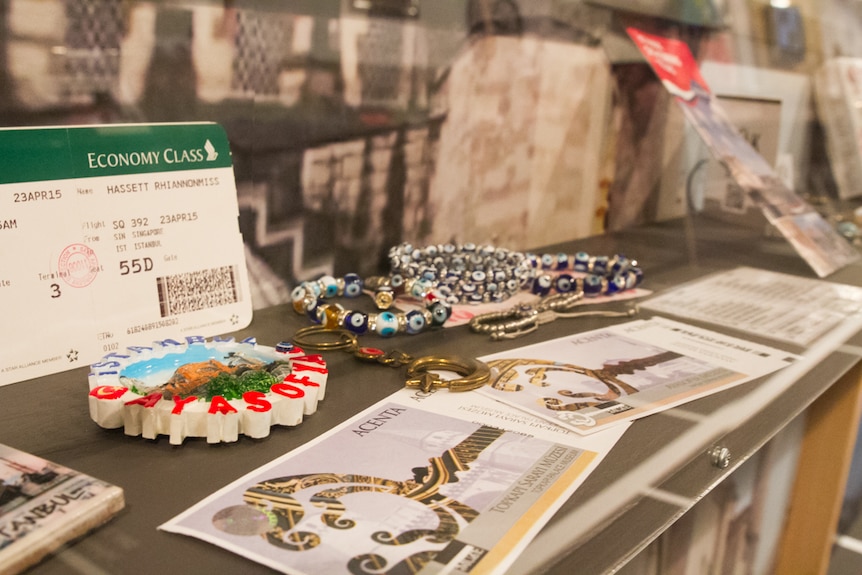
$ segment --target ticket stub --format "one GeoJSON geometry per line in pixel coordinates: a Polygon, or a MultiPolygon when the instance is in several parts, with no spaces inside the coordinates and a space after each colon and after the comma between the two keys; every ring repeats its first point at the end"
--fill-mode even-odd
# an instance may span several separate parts
{"type": "Polygon", "coordinates": [[[191,334],[209,336],[243,328],[251,322],[252,307],[242,239],[238,225],[238,205],[229,144],[224,130],[214,123],[91,126],[0,130],[0,313],[4,323],[0,335],[0,386],[89,364],[112,352],[122,352],[128,345],[146,345],[155,340],[191,334]]]}

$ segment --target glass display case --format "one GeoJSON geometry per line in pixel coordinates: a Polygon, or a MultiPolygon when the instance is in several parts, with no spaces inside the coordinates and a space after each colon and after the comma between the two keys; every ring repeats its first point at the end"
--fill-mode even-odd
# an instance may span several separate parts
{"type": "MultiPolygon", "coordinates": [[[[254,319],[235,336],[283,342],[305,323],[293,306],[296,287],[324,276],[384,274],[391,246],[474,242],[534,253],[623,253],[639,261],[645,289],[657,295],[710,274],[742,265],[809,278],[816,275],[707,147],[625,30],[633,27],[686,44],[713,94],[743,137],[775,170],[784,186],[812,205],[854,250],[860,246],[857,172],[862,168],[858,105],[862,75],[862,3],[855,0],[602,1],[598,0],[420,0],[232,1],[7,0],[0,9],[0,127],[216,122],[229,141],[254,319]]],[[[856,314],[811,345],[779,345],[802,358],[798,367],[638,420],[506,571],[513,573],[677,573],[722,572],[785,573],[787,564],[840,575],[862,564],[857,519],[859,480],[853,456],[858,426],[860,337],[856,314]]],[[[0,387],[1,441],[124,487],[128,507],[108,524],[32,568],[34,573],[267,570],[204,542],[156,531],[159,525],[231,481],[320,435],[403,386],[399,372],[355,367],[350,357],[331,356],[331,395],[300,426],[226,446],[134,439],[93,427],[79,390],[86,387],[86,367],[0,387]]],[[[407,354],[454,351],[478,357],[612,324],[617,318],[588,317],[550,322],[522,338],[493,342],[460,326],[397,340],[407,354]]],[[[862,286],[858,261],[818,281],[862,286]]]]}

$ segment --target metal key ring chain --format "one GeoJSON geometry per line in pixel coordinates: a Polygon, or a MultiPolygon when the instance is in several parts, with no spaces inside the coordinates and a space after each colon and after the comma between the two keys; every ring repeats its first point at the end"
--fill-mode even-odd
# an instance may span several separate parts
{"type": "Polygon", "coordinates": [[[637,306],[621,311],[595,310],[571,311],[583,303],[584,293],[580,292],[552,295],[536,304],[525,304],[517,305],[507,310],[489,312],[477,315],[470,319],[469,326],[474,333],[486,334],[493,340],[514,339],[535,331],[542,325],[560,318],[605,317],[634,317],[638,312],[637,306]]]}
{"type": "Polygon", "coordinates": [[[409,364],[407,368],[408,379],[405,384],[409,387],[418,387],[426,392],[435,387],[445,387],[452,391],[468,391],[482,387],[489,381],[491,373],[488,365],[478,360],[448,355],[420,357],[409,364]],[[463,377],[453,379],[444,379],[431,371],[436,369],[453,372],[463,377]]]}
{"type": "Polygon", "coordinates": [[[452,391],[466,391],[476,389],[486,384],[490,378],[490,369],[484,362],[474,359],[451,355],[432,355],[415,358],[403,352],[396,350],[387,353],[377,348],[360,346],[356,335],[341,328],[332,329],[317,325],[300,328],[293,337],[294,343],[301,348],[318,351],[344,350],[361,360],[375,362],[386,366],[397,367],[407,364],[407,379],[405,383],[406,387],[417,387],[428,393],[432,388],[446,388],[452,391]],[[454,372],[462,377],[451,379],[444,379],[431,371],[435,369],[454,372]]]}
{"type": "Polygon", "coordinates": [[[349,349],[358,348],[358,340],[355,335],[345,330],[323,329],[322,326],[310,326],[299,329],[296,333],[293,338],[294,343],[302,348],[321,351],[349,349]],[[336,339],[325,339],[318,341],[314,341],[314,337],[318,335],[335,335],[336,339]]]}

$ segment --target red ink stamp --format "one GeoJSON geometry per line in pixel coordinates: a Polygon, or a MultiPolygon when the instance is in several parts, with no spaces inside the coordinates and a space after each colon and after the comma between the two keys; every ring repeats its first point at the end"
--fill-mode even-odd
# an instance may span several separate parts
{"type": "Polygon", "coordinates": [[[84,244],[71,244],[63,250],[59,257],[58,266],[58,270],[59,274],[67,284],[73,287],[86,287],[94,280],[100,268],[99,263],[94,251],[84,244]]]}

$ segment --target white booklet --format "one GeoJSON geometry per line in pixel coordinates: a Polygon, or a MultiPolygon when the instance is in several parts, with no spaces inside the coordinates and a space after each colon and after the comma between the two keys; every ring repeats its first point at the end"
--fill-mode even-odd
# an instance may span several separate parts
{"type": "Polygon", "coordinates": [[[638,320],[544,342],[481,358],[492,368],[492,381],[477,392],[582,434],[589,434],[623,422],[629,422],[763,376],[795,362],[799,357],[788,352],[666,319],[656,317],[648,320],[638,320]]]}
{"type": "Polygon", "coordinates": [[[210,496],[160,527],[164,530],[197,537],[285,573],[326,575],[389,572],[422,573],[502,573],[623,434],[626,426],[586,439],[471,392],[403,390],[380,402],[317,439],[248,474],[210,496]]]}
{"type": "Polygon", "coordinates": [[[680,317],[714,324],[772,339],[805,347],[853,316],[859,322],[859,313],[862,309],[862,288],[854,286],[747,267],[739,267],[732,270],[718,272],[659,294],[641,303],[640,307],[680,317]]]}

